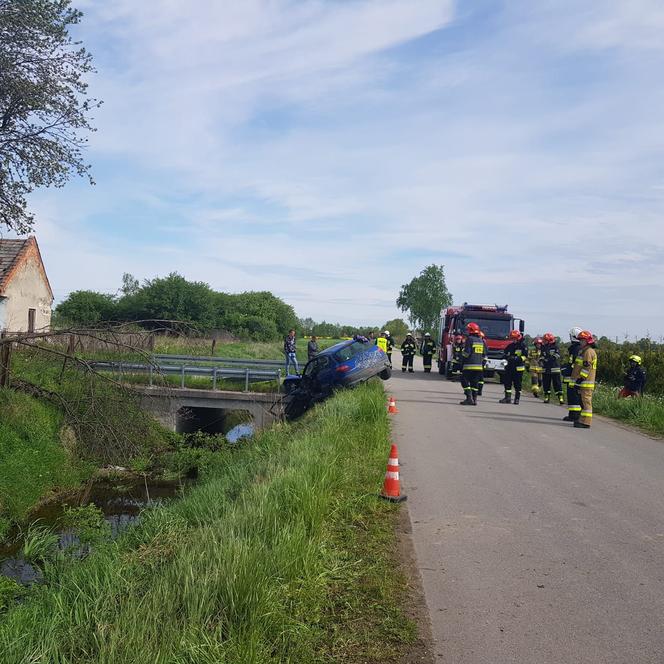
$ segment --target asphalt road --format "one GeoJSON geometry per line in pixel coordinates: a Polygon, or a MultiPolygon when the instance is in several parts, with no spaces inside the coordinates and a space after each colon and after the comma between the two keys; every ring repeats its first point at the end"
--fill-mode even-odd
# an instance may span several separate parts
{"type": "Polygon", "coordinates": [[[430,617],[436,661],[451,664],[499,664],[516,662],[526,664],[664,664],[664,443],[621,428],[597,417],[591,430],[577,430],[560,420],[567,412],[557,404],[546,405],[526,394],[519,406],[496,403],[503,395],[500,385],[488,383],[477,407],[461,407],[461,386],[435,374],[423,375],[419,358],[415,374],[401,374],[395,352],[395,373],[385,387],[396,398],[399,414],[393,416],[393,429],[401,463],[401,478],[412,525],[414,546],[430,617]]]}

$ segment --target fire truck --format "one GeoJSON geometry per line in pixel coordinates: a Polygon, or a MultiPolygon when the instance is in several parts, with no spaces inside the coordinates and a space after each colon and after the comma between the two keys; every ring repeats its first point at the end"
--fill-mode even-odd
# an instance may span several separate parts
{"type": "Polygon", "coordinates": [[[474,305],[465,303],[461,306],[452,306],[442,310],[440,319],[438,369],[440,374],[452,380],[452,349],[454,336],[458,334],[465,335],[467,323],[476,322],[484,333],[488,351],[488,358],[484,373],[487,378],[498,374],[501,381],[504,373],[503,351],[510,342],[508,338],[510,331],[517,328],[523,333],[525,326],[524,320],[516,318],[508,311],[508,306],[490,305],[474,305]]]}

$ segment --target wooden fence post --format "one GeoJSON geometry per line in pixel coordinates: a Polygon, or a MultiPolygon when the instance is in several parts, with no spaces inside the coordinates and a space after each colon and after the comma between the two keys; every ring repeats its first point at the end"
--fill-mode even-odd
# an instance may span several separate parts
{"type": "MultiPolygon", "coordinates": [[[[11,353],[11,343],[6,341],[1,345],[0,360],[0,387],[4,388],[9,386],[11,353]]],[[[6,336],[6,332],[4,331],[0,334],[0,338],[4,339],[6,336]]]]}

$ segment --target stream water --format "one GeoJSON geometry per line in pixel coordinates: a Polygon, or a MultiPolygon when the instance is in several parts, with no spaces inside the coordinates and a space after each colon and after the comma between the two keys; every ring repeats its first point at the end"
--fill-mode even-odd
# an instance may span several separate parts
{"type": "MultiPolygon", "coordinates": [[[[67,507],[75,507],[93,504],[102,510],[105,519],[110,526],[111,536],[115,537],[139,518],[140,511],[147,506],[157,504],[180,495],[183,488],[192,483],[193,479],[170,481],[158,480],[154,481],[131,477],[120,479],[100,479],[89,483],[76,492],[71,493],[44,504],[31,514],[31,521],[51,529],[58,534],[60,549],[75,547],[79,544],[75,529],[61,527],[60,521],[67,507]]],[[[22,584],[28,584],[41,580],[40,569],[27,561],[20,554],[23,545],[19,530],[9,533],[8,543],[0,544],[0,574],[7,576],[22,584]]]]}

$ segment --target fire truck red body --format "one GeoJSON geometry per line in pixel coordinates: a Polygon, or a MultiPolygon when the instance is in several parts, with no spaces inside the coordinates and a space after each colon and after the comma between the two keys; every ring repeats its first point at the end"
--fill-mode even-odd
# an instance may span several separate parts
{"type": "Polygon", "coordinates": [[[501,378],[504,371],[504,365],[502,359],[504,350],[509,343],[509,334],[511,330],[516,329],[518,322],[518,329],[524,332],[524,321],[520,319],[515,319],[513,315],[507,311],[507,306],[491,305],[474,305],[465,303],[461,306],[452,306],[445,309],[441,312],[440,328],[438,341],[439,345],[438,367],[439,373],[452,379],[452,349],[454,336],[458,334],[465,335],[466,325],[471,322],[476,322],[484,333],[488,349],[488,360],[485,370],[485,376],[489,377],[497,373],[501,378]]]}

